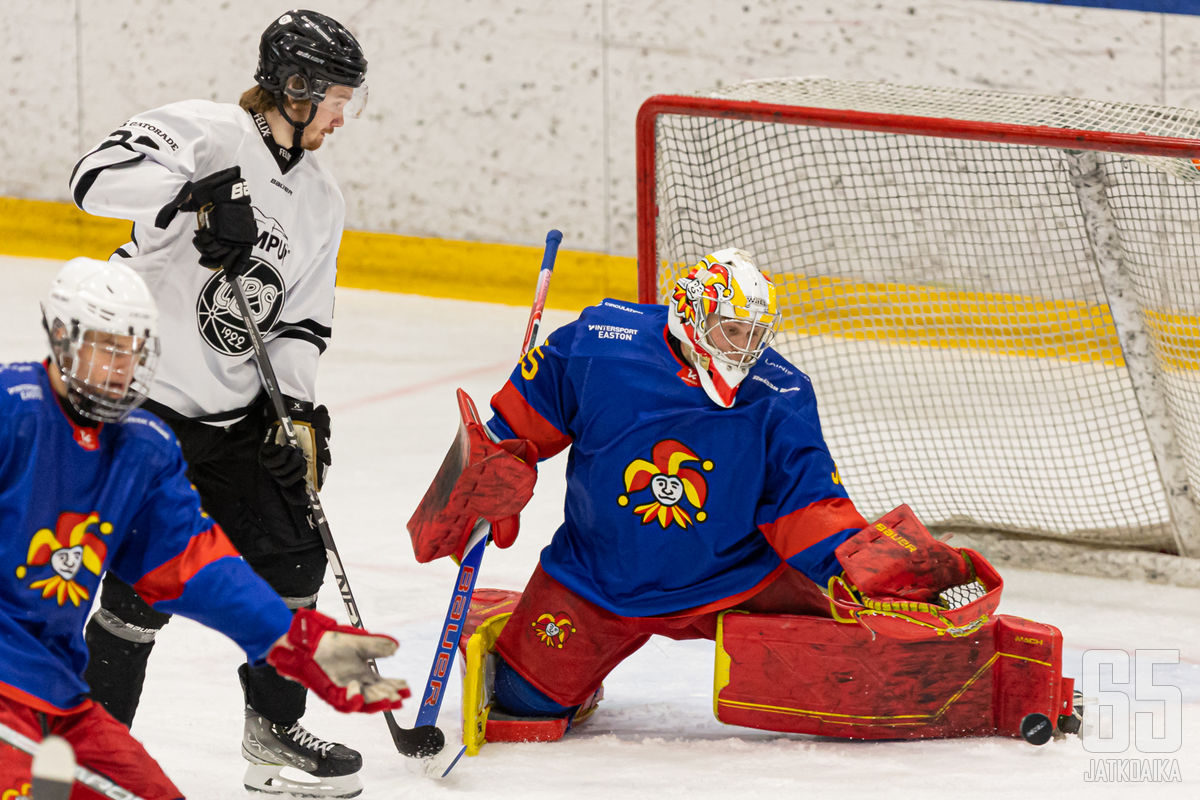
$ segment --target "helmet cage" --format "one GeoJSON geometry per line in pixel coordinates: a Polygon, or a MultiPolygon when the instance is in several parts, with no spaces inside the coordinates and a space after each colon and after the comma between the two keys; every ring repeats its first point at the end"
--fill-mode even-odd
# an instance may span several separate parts
{"type": "Polygon", "coordinates": [[[758,313],[748,307],[730,307],[731,313],[721,310],[709,314],[698,320],[696,331],[698,339],[703,340],[713,359],[734,368],[749,369],[772,342],[777,332],[778,314],[758,313]]]}
{"type": "Polygon", "coordinates": [[[52,358],[65,385],[68,402],[82,415],[100,422],[117,422],[145,400],[151,384],[159,355],[158,310],[149,288],[131,268],[119,262],[77,258],[66,263],[56,277],[42,306],[44,328],[48,336],[52,358]]]}
{"type": "Polygon", "coordinates": [[[68,400],[74,409],[82,415],[99,422],[119,422],[146,400],[159,356],[158,337],[146,329],[138,333],[130,329],[120,334],[81,325],[78,319],[67,321],[45,315],[53,359],[66,386],[68,400]]]}

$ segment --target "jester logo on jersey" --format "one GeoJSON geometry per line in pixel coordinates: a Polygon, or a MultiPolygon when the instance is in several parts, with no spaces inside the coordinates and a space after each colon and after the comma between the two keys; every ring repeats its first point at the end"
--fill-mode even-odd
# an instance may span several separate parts
{"type": "Polygon", "coordinates": [[[108,548],[93,530],[102,535],[109,535],[113,529],[112,523],[99,521],[98,513],[83,514],[66,511],[59,516],[55,531],[45,528],[37,531],[30,542],[26,564],[16,568],[16,577],[23,580],[30,572],[30,568],[49,566],[54,574],[32,582],[28,588],[41,591],[43,598],[55,597],[61,607],[67,600],[78,607],[81,600],[91,599],[88,590],[74,580],[82,567],[96,576],[100,575],[108,548]]]}
{"type": "Polygon", "coordinates": [[[713,461],[702,460],[686,446],[675,440],[659,441],[652,449],[652,460],[636,459],[625,467],[623,479],[626,493],[619,496],[617,501],[620,506],[629,505],[632,494],[649,489],[651,498],[633,508],[633,513],[641,517],[644,525],[656,519],[664,530],[674,523],[685,529],[693,524],[693,516],[681,505],[685,500],[694,510],[695,522],[703,522],[708,516],[702,509],[707,497],[707,482],[699,471],[686,465],[693,462],[705,471],[713,470],[713,461]]]}
{"type": "Polygon", "coordinates": [[[31,782],[18,783],[18,788],[5,790],[0,795],[0,800],[31,800],[31,782]]]}
{"type": "Polygon", "coordinates": [[[576,630],[570,618],[563,611],[557,614],[543,613],[531,625],[538,639],[547,646],[562,649],[566,641],[576,630]]]}

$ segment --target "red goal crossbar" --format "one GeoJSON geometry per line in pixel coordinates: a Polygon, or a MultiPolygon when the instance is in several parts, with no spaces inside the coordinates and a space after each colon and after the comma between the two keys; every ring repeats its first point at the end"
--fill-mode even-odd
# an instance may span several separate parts
{"type": "Polygon", "coordinates": [[[639,287],[639,302],[656,302],[656,279],[657,261],[655,228],[657,213],[655,170],[656,122],[661,115],[696,116],[879,132],[884,133],[994,142],[1018,145],[1115,152],[1133,155],[1189,159],[1200,172],[1200,139],[1185,139],[1160,136],[904,115],[785,105],[751,101],[676,95],[656,95],[646,100],[639,109],[636,122],[637,218],[639,287]]]}

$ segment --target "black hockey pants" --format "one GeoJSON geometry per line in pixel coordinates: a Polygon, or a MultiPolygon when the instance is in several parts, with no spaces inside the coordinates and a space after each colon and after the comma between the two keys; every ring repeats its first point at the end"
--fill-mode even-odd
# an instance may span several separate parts
{"type": "MultiPolygon", "coordinates": [[[[188,477],[199,491],[204,509],[220,525],[248,563],[293,609],[313,606],[325,572],[326,555],[318,533],[303,511],[286,503],[274,480],[258,464],[258,451],[269,421],[259,404],[240,422],[227,428],[181,419],[155,408],[178,436],[188,467],[188,477]]],[[[95,700],[126,725],[131,725],[138,705],[155,634],[171,617],[153,609],[128,585],[109,572],[104,578],[99,611],[90,619],[85,634],[91,657],[85,676],[95,700]]],[[[270,721],[290,724],[304,715],[307,690],[280,676],[269,666],[253,667],[243,664],[238,670],[248,705],[270,721]]]]}

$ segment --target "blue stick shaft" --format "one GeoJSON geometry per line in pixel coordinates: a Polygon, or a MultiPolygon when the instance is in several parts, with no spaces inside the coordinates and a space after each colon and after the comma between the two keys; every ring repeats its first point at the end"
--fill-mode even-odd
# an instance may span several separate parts
{"type": "MultiPolygon", "coordinates": [[[[486,529],[481,536],[476,532],[478,539],[463,557],[442,629],[441,634],[414,726],[435,725],[444,696],[444,690],[454,661],[485,547],[489,538],[490,527],[485,524],[486,529]]],[[[553,229],[547,233],[546,244],[534,299],[522,346],[521,355],[525,355],[534,342],[545,306],[550,281],[562,235],[560,231],[553,229]]]]}

